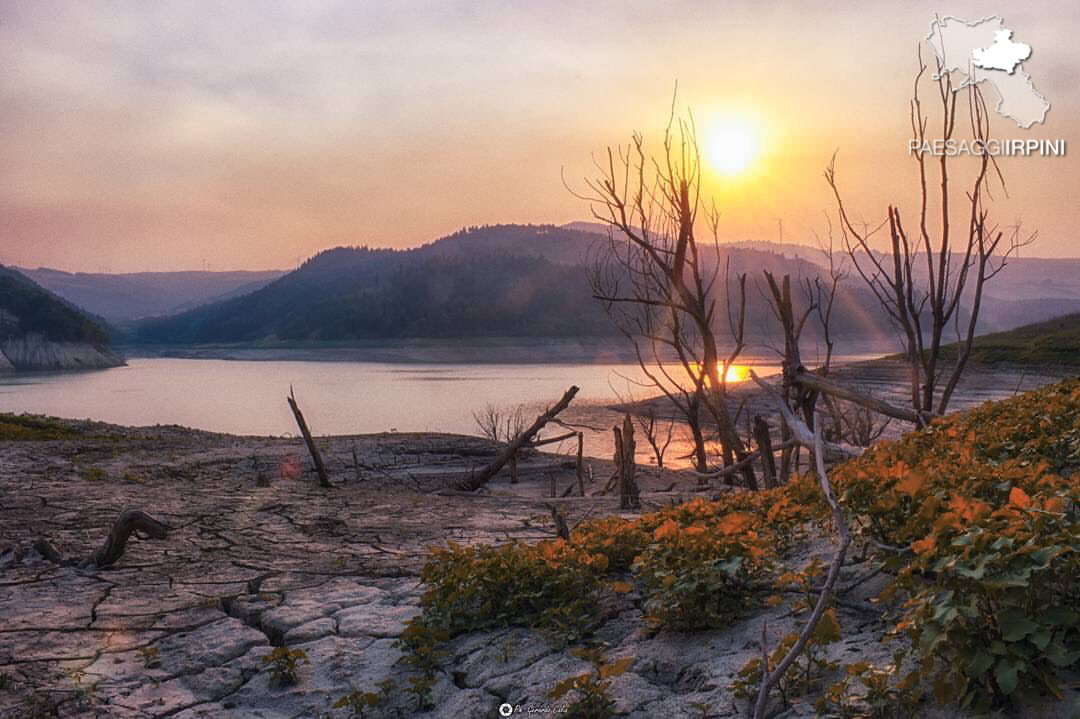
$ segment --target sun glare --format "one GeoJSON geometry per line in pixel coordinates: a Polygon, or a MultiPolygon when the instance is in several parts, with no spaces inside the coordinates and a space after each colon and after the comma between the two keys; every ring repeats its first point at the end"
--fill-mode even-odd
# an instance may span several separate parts
{"type": "Polygon", "coordinates": [[[750,366],[732,364],[728,366],[725,376],[726,381],[730,383],[735,383],[744,381],[749,379],[750,366]]]}
{"type": "Polygon", "coordinates": [[[718,119],[709,125],[705,134],[704,150],[707,164],[717,172],[729,176],[734,176],[745,172],[755,160],[760,150],[760,140],[757,128],[745,116],[731,116],[718,119]]]}

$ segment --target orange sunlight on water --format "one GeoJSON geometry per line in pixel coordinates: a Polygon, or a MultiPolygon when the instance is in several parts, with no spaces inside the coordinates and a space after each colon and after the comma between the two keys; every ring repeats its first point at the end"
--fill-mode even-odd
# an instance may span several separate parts
{"type": "Polygon", "coordinates": [[[749,379],[751,367],[747,365],[732,364],[727,369],[725,376],[726,382],[731,383],[741,382],[749,379]]]}

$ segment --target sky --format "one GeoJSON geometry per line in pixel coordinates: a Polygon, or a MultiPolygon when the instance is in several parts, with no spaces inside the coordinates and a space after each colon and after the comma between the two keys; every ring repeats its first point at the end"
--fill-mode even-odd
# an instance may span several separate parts
{"type": "Polygon", "coordinates": [[[1002,226],[1019,222],[1040,234],[1027,256],[1079,256],[1080,78],[1076,45],[1080,30],[1080,5],[1043,2],[956,3],[734,2],[414,2],[337,0],[290,2],[0,1],[0,263],[81,271],[288,268],[322,249],[339,245],[415,247],[466,226],[507,222],[562,223],[589,218],[589,207],[567,191],[593,172],[591,156],[639,131],[655,144],[665,124],[677,80],[679,112],[692,112],[705,148],[720,143],[705,185],[722,213],[721,240],[777,239],[811,245],[824,235],[834,205],[821,173],[835,151],[847,204],[862,220],[878,221],[891,201],[913,211],[914,162],[908,157],[908,104],[920,46],[936,13],[974,20],[996,12],[1032,54],[1022,67],[1051,106],[1044,123],[1026,131],[995,113],[991,132],[1000,138],[1075,140],[1064,158],[1003,158],[1008,185],[993,208],[1002,226]],[[748,126],[756,149],[734,175],[723,172],[725,138],[737,143],[748,126]]]}

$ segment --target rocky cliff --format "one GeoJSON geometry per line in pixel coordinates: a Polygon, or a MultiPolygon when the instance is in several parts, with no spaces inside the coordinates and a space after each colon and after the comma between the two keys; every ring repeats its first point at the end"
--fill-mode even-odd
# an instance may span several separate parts
{"type": "Polygon", "coordinates": [[[106,348],[83,342],[59,342],[50,340],[39,334],[31,334],[0,340],[0,372],[10,372],[18,370],[58,370],[102,368],[119,366],[125,364],[122,360],[106,348]]]}
{"type": "Polygon", "coordinates": [[[124,363],[109,348],[109,331],[102,321],[87,314],[52,294],[16,271],[0,266],[0,371],[89,369],[118,366],[124,363]]]}

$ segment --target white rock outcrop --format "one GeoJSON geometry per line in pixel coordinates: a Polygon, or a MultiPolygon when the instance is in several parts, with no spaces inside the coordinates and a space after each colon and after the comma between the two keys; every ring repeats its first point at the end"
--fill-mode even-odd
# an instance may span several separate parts
{"type": "Polygon", "coordinates": [[[57,370],[102,368],[119,366],[124,364],[122,360],[106,348],[98,347],[88,343],[60,342],[53,342],[38,334],[28,334],[0,340],[0,372],[9,372],[17,370],[57,370]]]}

